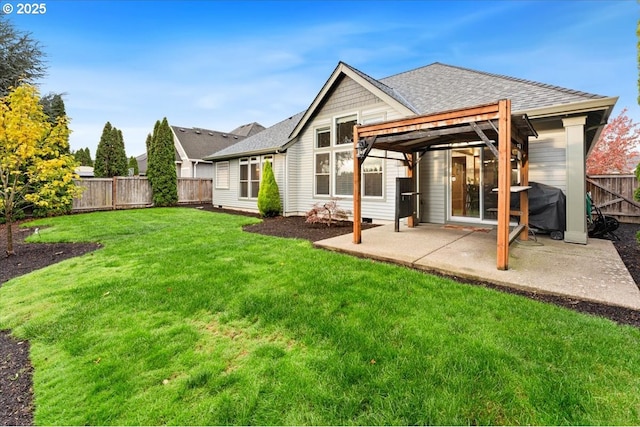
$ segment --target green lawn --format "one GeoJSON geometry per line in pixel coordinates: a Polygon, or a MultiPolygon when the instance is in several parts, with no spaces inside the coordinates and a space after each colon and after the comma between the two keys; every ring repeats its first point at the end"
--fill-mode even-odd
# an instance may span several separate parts
{"type": "Polygon", "coordinates": [[[307,242],[244,233],[240,227],[257,219],[178,208],[135,210],[84,214],[37,221],[42,230],[31,241],[98,241],[104,248],[7,282],[0,290],[0,329],[11,328],[15,336],[31,341],[37,424],[54,425],[215,425],[230,424],[251,425],[546,424],[640,424],[640,330],[489,289],[466,285],[403,268],[315,249],[307,242]]]}

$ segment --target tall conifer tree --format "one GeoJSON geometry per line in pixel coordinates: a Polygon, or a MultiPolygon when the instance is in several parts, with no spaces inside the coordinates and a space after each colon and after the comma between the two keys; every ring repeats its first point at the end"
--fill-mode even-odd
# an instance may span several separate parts
{"type": "Polygon", "coordinates": [[[152,188],[154,205],[157,206],[172,206],[176,204],[178,200],[177,187],[177,176],[175,164],[175,151],[173,139],[173,134],[165,116],[161,123],[158,121],[154,127],[154,132],[148,145],[147,160],[147,174],[152,188]]]}
{"type": "Polygon", "coordinates": [[[111,125],[110,122],[106,122],[102,135],[96,151],[96,157],[94,167],[94,176],[99,177],[127,176],[127,159],[124,147],[124,143],[121,131],[111,125]]]}

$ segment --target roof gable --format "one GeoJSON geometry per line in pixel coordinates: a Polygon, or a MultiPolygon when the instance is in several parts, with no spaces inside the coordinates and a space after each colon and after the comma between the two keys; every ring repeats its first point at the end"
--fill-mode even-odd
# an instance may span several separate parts
{"type": "Polygon", "coordinates": [[[276,124],[260,132],[224,149],[206,156],[205,159],[210,160],[238,157],[242,155],[253,155],[273,153],[279,150],[283,150],[289,141],[289,136],[294,128],[298,123],[305,112],[303,111],[276,124]]]}
{"type": "Polygon", "coordinates": [[[260,124],[256,122],[251,123],[242,125],[236,128],[230,132],[232,134],[247,137],[254,135],[260,132],[266,128],[260,124]]]}
{"type": "Polygon", "coordinates": [[[295,139],[308,122],[321,107],[323,103],[336,85],[340,83],[342,76],[347,76],[355,81],[374,95],[386,103],[394,106],[408,115],[419,113],[404,97],[392,88],[379,81],[376,80],[343,62],[339,62],[329,78],[304,114],[299,122],[290,135],[291,140],[295,139]]]}
{"type": "Polygon", "coordinates": [[[226,148],[246,138],[243,136],[200,128],[187,128],[176,126],[171,126],[173,132],[179,143],[189,159],[202,159],[206,156],[226,148]]]}
{"type": "Polygon", "coordinates": [[[438,63],[433,64],[377,80],[343,62],[339,62],[307,110],[301,112],[236,144],[206,157],[210,159],[232,158],[247,155],[273,153],[279,150],[284,150],[293,143],[308,123],[326,104],[337,87],[349,78],[374,96],[408,116],[432,114],[494,103],[501,99],[511,99],[513,113],[528,113],[534,110],[540,113],[546,109],[554,110],[553,115],[567,112],[564,105],[580,108],[606,110],[603,116],[605,121],[617,99],[547,84],[438,63]]]}

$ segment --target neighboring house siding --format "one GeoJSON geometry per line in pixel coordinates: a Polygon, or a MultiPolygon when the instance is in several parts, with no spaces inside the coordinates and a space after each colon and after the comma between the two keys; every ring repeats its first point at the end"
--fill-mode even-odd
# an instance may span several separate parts
{"type": "Polygon", "coordinates": [[[447,161],[448,151],[431,151],[424,154],[424,158],[419,162],[419,182],[418,191],[420,192],[419,199],[419,205],[420,221],[434,223],[444,223],[446,219],[446,202],[447,186],[444,178],[448,176],[447,167],[447,161]]]}
{"type": "Polygon", "coordinates": [[[179,177],[182,177],[189,178],[193,176],[192,173],[191,162],[187,159],[182,159],[182,162],[177,171],[179,177]]]}
{"type": "Polygon", "coordinates": [[[557,187],[566,192],[566,142],[564,128],[556,130],[551,129],[549,130],[539,131],[539,138],[529,138],[529,157],[530,161],[529,174],[529,180],[557,187]]]}
{"type": "Polygon", "coordinates": [[[214,166],[210,163],[205,163],[199,162],[194,165],[195,172],[193,177],[196,178],[213,178],[214,170],[214,166]]]}

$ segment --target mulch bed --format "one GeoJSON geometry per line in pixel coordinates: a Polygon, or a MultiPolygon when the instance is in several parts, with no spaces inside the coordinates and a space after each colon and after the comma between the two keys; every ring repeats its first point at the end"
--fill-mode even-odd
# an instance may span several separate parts
{"type": "MultiPolygon", "coordinates": [[[[0,425],[33,425],[33,406],[32,369],[29,359],[29,343],[25,341],[18,341],[11,337],[9,331],[0,331],[0,425]]],[[[24,243],[24,239],[34,231],[27,229],[20,229],[14,224],[14,248],[16,256],[6,257],[6,225],[0,225],[0,286],[9,279],[22,275],[68,258],[82,255],[98,249],[100,245],[93,243],[58,243],[54,244],[36,243],[24,243]]],[[[245,231],[281,237],[306,239],[312,242],[352,232],[352,222],[340,222],[330,227],[320,224],[306,224],[303,217],[278,217],[266,219],[261,223],[245,227],[245,231]]],[[[555,304],[582,312],[611,319],[619,323],[640,327],[640,311],[579,300],[570,298],[504,288],[484,283],[473,283],[528,297],[537,300],[555,304]]],[[[636,283],[640,285],[640,248],[635,235],[640,229],[640,224],[622,224],[615,234],[621,239],[613,243],[636,283]]],[[[193,207],[210,211],[256,216],[255,214],[217,209],[210,205],[193,207]]],[[[363,229],[375,226],[371,224],[363,224],[363,229]]]]}

